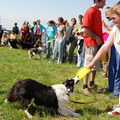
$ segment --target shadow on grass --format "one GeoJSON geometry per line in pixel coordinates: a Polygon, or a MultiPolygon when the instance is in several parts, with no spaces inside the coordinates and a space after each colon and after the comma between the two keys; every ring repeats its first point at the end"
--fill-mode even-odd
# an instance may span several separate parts
{"type": "Polygon", "coordinates": [[[41,107],[34,107],[32,106],[29,110],[30,113],[34,116],[36,114],[37,114],[41,117],[44,117],[49,115],[53,117],[59,115],[53,110],[55,109],[43,107],[39,106],[41,107]]]}
{"type": "Polygon", "coordinates": [[[86,106],[88,107],[84,108],[84,111],[86,111],[91,115],[99,115],[103,113],[106,113],[108,110],[107,109],[101,110],[95,107],[91,106],[86,106]]]}
{"type": "MultiPolygon", "coordinates": [[[[33,116],[37,115],[41,117],[45,117],[49,115],[53,117],[60,115],[58,114],[51,108],[41,107],[43,106],[35,107],[31,106],[28,110],[31,115],[33,116]]],[[[11,107],[14,109],[20,110],[20,109],[24,111],[24,110],[20,104],[18,103],[14,105],[12,103],[11,107]],[[18,106],[18,104],[19,104],[19,105],[18,106]]]]}

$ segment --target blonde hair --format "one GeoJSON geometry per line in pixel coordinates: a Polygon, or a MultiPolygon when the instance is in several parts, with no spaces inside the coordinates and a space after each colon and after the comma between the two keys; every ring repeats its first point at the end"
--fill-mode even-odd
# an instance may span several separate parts
{"type": "Polygon", "coordinates": [[[4,32],[2,36],[3,38],[8,36],[7,35],[6,33],[5,33],[4,32]]]}
{"type": "Polygon", "coordinates": [[[110,8],[109,15],[109,17],[112,17],[113,14],[115,14],[119,16],[120,16],[120,2],[118,2],[118,3],[114,5],[114,6],[110,8]]]}

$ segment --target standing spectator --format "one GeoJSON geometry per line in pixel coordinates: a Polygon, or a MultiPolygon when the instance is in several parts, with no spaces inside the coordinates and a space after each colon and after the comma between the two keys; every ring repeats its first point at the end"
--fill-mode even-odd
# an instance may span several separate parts
{"type": "Polygon", "coordinates": [[[20,33],[21,31],[21,43],[20,43],[22,47],[22,49],[28,48],[27,41],[28,43],[29,35],[29,28],[27,23],[25,22],[24,21],[23,28],[22,26],[20,33]]]}
{"type": "Polygon", "coordinates": [[[15,24],[14,22],[14,26],[12,30],[18,35],[19,33],[19,29],[16,22],[15,24]]]}
{"type": "Polygon", "coordinates": [[[35,25],[37,25],[37,22],[35,21],[34,20],[33,25],[30,29],[30,33],[31,45],[33,47],[35,43],[35,39],[34,30],[35,25]]]}
{"type": "Polygon", "coordinates": [[[39,37],[41,39],[43,31],[44,30],[45,32],[46,28],[42,25],[40,24],[40,20],[37,20],[37,25],[35,25],[34,30],[35,39],[36,41],[39,37]]]}
{"type": "Polygon", "coordinates": [[[73,32],[74,26],[75,26],[77,21],[75,20],[77,19],[73,18],[71,20],[72,25],[71,23],[71,31],[69,41],[69,48],[68,52],[69,50],[68,54],[69,52],[68,57],[68,61],[71,62],[73,61],[73,55],[74,49],[75,49],[77,45],[77,41],[75,37],[74,36],[73,32]]]}
{"type": "MultiPolygon", "coordinates": [[[[104,26],[103,31],[103,37],[105,43],[106,41],[108,36],[111,30],[112,30],[113,24],[111,20],[108,15],[110,8],[111,7],[107,7],[105,10],[105,16],[107,20],[105,23],[103,20],[103,28],[104,26]]],[[[107,54],[106,52],[106,55],[105,60],[101,63],[103,63],[103,74],[101,74],[105,77],[108,77],[108,67],[110,55],[110,49],[107,54]]]]}
{"type": "Polygon", "coordinates": [[[73,29],[72,33],[74,36],[74,38],[70,46],[69,51],[69,56],[68,60],[70,63],[72,59],[73,62],[73,56],[74,50],[77,46],[77,39],[75,35],[77,32],[78,34],[78,32],[81,27],[81,15],[79,15],[78,18],[78,23],[76,24],[75,25],[73,29]]]}
{"type": "Polygon", "coordinates": [[[63,62],[65,62],[67,58],[68,54],[67,46],[69,45],[69,40],[71,32],[71,26],[70,28],[69,23],[66,19],[64,22],[66,29],[66,33],[65,42],[63,54],[63,62]]]}
{"type": "Polygon", "coordinates": [[[109,14],[112,19],[112,20],[114,24],[115,25],[110,33],[110,34],[106,42],[105,43],[100,49],[92,61],[92,62],[89,63],[87,67],[89,68],[93,68],[94,66],[101,57],[104,54],[108,51],[113,44],[114,44],[115,48],[114,61],[115,67],[114,71],[115,69],[113,80],[114,78],[114,93],[108,97],[113,98],[115,98],[119,96],[120,92],[120,2],[118,3],[111,8],[109,14]]]}
{"type": "MultiPolygon", "coordinates": [[[[84,39],[85,55],[85,59],[84,66],[85,66],[92,61],[92,60],[96,54],[101,45],[104,43],[103,39],[102,30],[102,26],[101,11],[99,9],[104,7],[105,5],[106,0],[94,0],[94,4],[87,10],[84,16],[84,19],[82,31],[84,34],[84,39]]],[[[91,70],[91,75],[90,84],[89,84],[91,89],[93,88],[97,88],[96,84],[94,84],[94,80],[96,75],[96,72],[99,68],[99,60],[98,62],[91,70]]],[[[83,82],[83,91],[85,95],[92,95],[92,93],[88,87],[88,74],[84,77],[83,82]]]]}
{"type": "MultiPolygon", "coordinates": [[[[80,27],[79,25],[77,32],[75,32],[75,35],[77,39],[77,44],[78,48],[77,55],[77,66],[75,66],[79,68],[83,66],[83,53],[84,55],[83,48],[83,42],[84,40],[83,35],[78,34],[81,32],[83,21],[84,17],[83,19],[83,15],[79,15],[79,21],[80,25],[79,23],[80,27]]],[[[74,31],[73,30],[73,32],[74,32],[74,31]]]]}
{"type": "Polygon", "coordinates": [[[37,24],[37,22],[35,20],[33,23],[33,27],[31,27],[31,31],[34,32],[34,28],[37,24]]]}
{"type": "Polygon", "coordinates": [[[55,22],[52,20],[51,19],[48,23],[48,26],[46,30],[47,37],[46,46],[46,58],[49,59],[51,54],[51,47],[53,50],[53,46],[50,46],[53,44],[56,32],[57,29],[54,28],[57,28],[53,25],[55,25],[55,22]]]}
{"type": "MultiPolygon", "coordinates": [[[[52,25],[53,29],[53,33],[52,33],[54,38],[55,38],[57,30],[57,27],[55,22],[53,20],[52,25]]],[[[55,44],[55,39],[53,39],[52,44],[52,55],[53,53],[53,52],[55,44]]],[[[59,24],[58,25],[59,27],[59,24]]]]}
{"type": "MultiPolygon", "coordinates": [[[[114,59],[115,49],[114,45],[113,45],[110,50],[106,53],[106,57],[104,61],[103,62],[103,76],[108,77],[109,77],[108,82],[108,87],[104,89],[103,88],[103,92],[112,92],[114,88],[114,77],[113,79],[114,75],[114,71],[115,73],[114,67],[115,69],[114,59]]],[[[105,15],[107,19],[107,23],[106,23],[103,21],[104,30],[103,28],[104,31],[103,36],[105,43],[111,31],[114,24],[113,23],[111,19],[108,15],[109,15],[110,7],[107,7],[105,10],[105,15]]]]}
{"type": "Polygon", "coordinates": [[[64,19],[61,17],[58,18],[59,28],[58,26],[57,31],[55,39],[55,44],[53,54],[52,61],[55,61],[57,57],[57,52],[58,54],[58,59],[57,63],[60,64],[63,62],[63,48],[65,43],[66,31],[65,26],[63,22],[64,22],[64,19]]]}

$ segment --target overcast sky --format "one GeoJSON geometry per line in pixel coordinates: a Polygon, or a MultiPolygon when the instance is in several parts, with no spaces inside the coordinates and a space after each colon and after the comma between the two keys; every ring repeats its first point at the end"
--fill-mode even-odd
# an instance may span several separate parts
{"type": "MultiPolygon", "coordinates": [[[[77,16],[80,14],[84,15],[85,11],[93,4],[93,0],[0,0],[0,9],[1,23],[3,26],[4,27],[8,29],[12,29],[14,22],[17,22],[19,27],[21,27],[23,22],[25,21],[29,21],[32,26],[32,22],[38,19],[41,19],[41,25],[42,23],[45,27],[47,22],[48,21],[52,19],[56,21],[57,21],[57,18],[62,16],[63,18],[68,20],[69,22],[71,18],[74,17],[77,19],[77,16]]],[[[108,6],[112,6],[120,0],[106,0],[106,6],[103,8],[107,7],[108,6]]],[[[104,17],[104,9],[102,11],[103,19],[104,17]]]]}

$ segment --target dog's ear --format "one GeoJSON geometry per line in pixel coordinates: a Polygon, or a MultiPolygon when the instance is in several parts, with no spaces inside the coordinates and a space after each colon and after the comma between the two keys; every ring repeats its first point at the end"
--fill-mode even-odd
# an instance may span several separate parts
{"type": "Polygon", "coordinates": [[[64,82],[62,83],[66,86],[70,85],[74,85],[74,79],[68,79],[64,82]]]}
{"type": "Polygon", "coordinates": [[[66,81],[68,81],[68,79],[64,81],[63,84],[66,85],[66,81]]]}

